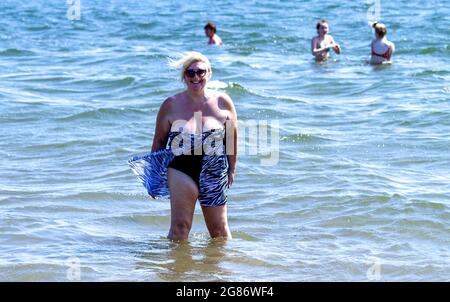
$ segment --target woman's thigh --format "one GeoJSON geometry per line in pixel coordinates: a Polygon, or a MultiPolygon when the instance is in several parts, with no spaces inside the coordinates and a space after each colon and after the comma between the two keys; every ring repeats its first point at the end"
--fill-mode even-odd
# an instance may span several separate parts
{"type": "Polygon", "coordinates": [[[203,215],[204,215],[205,222],[210,232],[217,229],[221,230],[228,229],[227,208],[227,204],[220,206],[202,206],[203,215]]]}
{"type": "Polygon", "coordinates": [[[184,173],[172,168],[169,168],[167,173],[169,189],[170,193],[171,209],[172,223],[175,220],[192,221],[193,214],[195,209],[195,205],[198,198],[199,193],[198,188],[195,182],[189,176],[184,173]]]}

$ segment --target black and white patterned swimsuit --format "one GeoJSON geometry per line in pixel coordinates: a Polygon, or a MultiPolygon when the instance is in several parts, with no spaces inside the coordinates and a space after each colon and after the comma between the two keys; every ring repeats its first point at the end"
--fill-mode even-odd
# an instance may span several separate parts
{"type": "Polygon", "coordinates": [[[202,206],[219,206],[224,205],[227,201],[228,179],[228,162],[226,153],[225,134],[225,129],[213,129],[200,134],[194,134],[174,131],[169,133],[168,142],[168,148],[149,154],[132,158],[129,163],[133,171],[138,177],[146,188],[148,192],[153,198],[169,196],[169,192],[167,180],[167,170],[169,167],[175,169],[184,173],[191,177],[197,185],[199,190],[199,195],[198,200],[202,206]]]}

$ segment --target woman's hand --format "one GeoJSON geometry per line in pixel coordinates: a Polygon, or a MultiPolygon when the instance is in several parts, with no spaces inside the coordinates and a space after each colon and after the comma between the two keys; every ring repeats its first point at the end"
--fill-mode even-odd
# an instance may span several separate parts
{"type": "Polygon", "coordinates": [[[229,171],[228,169],[228,187],[229,189],[232,185],[234,181],[236,172],[235,171],[230,169],[229,171]]]}
{"type": "Polygon", "coordinates": [[[335,43],[333,46],[333,50],[334,50],[336,54],[340,54],[341,50],[341,49],[340,45],[335,43]]]}

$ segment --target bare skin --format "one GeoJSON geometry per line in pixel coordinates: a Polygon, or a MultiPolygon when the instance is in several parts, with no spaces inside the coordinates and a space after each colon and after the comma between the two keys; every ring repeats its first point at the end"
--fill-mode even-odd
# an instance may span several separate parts
{"type": "Polygon", "coordinates": [[[375,38],[372,42],[371,45],[371,49],[377,49],[377,53],[382,54],[386,54],[387,58],[382,57],[384,56],[379,55],[375,55],[372,53],[369,63],[373,65],[384,64],[392,64],[391,59],[393,54],[395,50],[395,46],[393,42],[388,41],[386,37],[380,37],[379,35],[375,34],[375,38]]]}
{"type": "Polygon", "coordinates": [[[208,43],[208,44],[213,45],[223,45],[223,43],[221,39],[212,29],[208,28],[206,29],[205,30],[205,35],[209,38],[208,43]]]}
{"type": "MultiPolygon", "coordinates": [[[[231,127],[227,127],[227,141],[230,134],[234,139],[233,154],[227,155],[229,167],[228,176],[228,183],[230,187],[235,177],[237,153],[237,117],[233,102],[229,96],[224,93],[206,89],[207,76],[201,77],[197,74],[192,78],[184,76],[187,90],[166,99],[161,106],[157,117],[154,141],[152,147],[152,152],[166,148],[169,131],[181,131],[192,133],[199,133],[214,129],[224,128],[226,121],[231,127]],[[198,117],[201,112],[201,121],[198,117]]],[[[171,226],[169,231],[168,238],[174,240],[186,240],[191,229],[194,211],[199,192],[196,183],[187,175],[177,170],[168,168],[168,180],[171,203],[171,226]]],[[[227,215],[227,206],[201,206],[207,227],[211,237],[231,238],[231,233],[228,226],[227,215]]],[[[205,62],[194,62],[186,69],[207,69],[205,62]]]]}
{"type": "Polygon", "coordinates": [[[324,61],[328,59],[329,55],[329,50],[331,49],[337,54],[341,54],[341,49],[340,45],[335,42],[332,36],[328,34],[329,28],[328,23],[322,23],[318,31],[318,36],[313,38],[311,42],[311,51],[312,55],[316,57],[316,61],[324,61]]]}

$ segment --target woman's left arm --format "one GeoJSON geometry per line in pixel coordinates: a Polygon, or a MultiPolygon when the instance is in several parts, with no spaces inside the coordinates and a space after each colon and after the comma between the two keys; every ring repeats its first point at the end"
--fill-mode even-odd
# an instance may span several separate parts
{"type": "Polygon", "coordinates": [[[341,53],[341,49],[340,45],[335,42],[333,37],[331,37],[331,40],[333,47],[332,47],[334,51],[336,54],[340,54],[341,53]]]}
{"type": "Polygon", "coordinates": [[[230,187],[234,181],[235,176],[236,172],[237,154],[238,150],[238,125],[237,114],[233,102],[229,96],[224,93],[221,98],[224,108],[227,112],[226,129],[226,152],[229,166],[228,173],[228,186],[230,187]]]}

